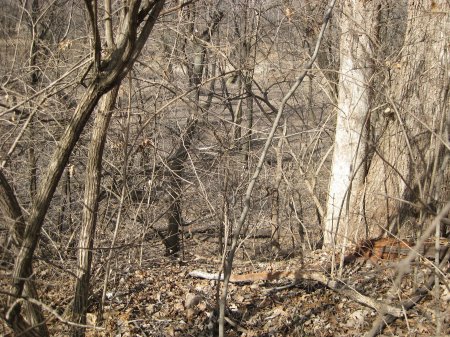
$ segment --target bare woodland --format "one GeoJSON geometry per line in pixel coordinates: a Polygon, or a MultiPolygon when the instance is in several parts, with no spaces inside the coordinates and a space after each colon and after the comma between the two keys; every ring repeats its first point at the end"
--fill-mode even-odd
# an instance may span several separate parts
{"type": "Polygon", "coordinates": [[[450,83],[450,3],[445,0],[355,0],[351,1],[239,0],[0,0],[0,323],[1,336],[442,336],[450,334],[450,135],[449,87],[450,83]]]}

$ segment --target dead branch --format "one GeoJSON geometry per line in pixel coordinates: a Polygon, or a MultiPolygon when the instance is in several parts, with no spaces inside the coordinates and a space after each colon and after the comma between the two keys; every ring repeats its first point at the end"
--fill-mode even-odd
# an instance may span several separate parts
{"type": "MultiPolygon", "coordinates": [[[[284,276],[287,278],[294,278],[294,282],[297,282],[301,280],[311,280],[317,282],[341,295],[351,299],[354,301],[371,308],[383,315],[389,315],[396,318],[403,316],[403,308],[378,301],[370,297],[364,295],[348,286],[345,282],[331,279],[323,273],[316,271],[298,270],[294,272],[284,272],[262,273],[243,275],[232,275],[228,281],[234,283],[243,282],[247,282],[255,280],[272,280],[278,278],[278,276],[284,276]]],[[[189,273],[189,276],[203,279],[224,281],[223,274],[210,273],[196,270],[189,273]]]]}

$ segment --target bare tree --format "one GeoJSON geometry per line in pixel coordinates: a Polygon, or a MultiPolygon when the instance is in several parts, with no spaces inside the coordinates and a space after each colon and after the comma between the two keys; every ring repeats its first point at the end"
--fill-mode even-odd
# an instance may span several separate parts
{"type": "MultiPolygon", "coordinates": [[[[410,1],[408,5],[408,16],[406,33],[401,54],[387,64],[388,77],[392,79],[392,88],[386,92],[386,104],[380,114],[383,122],[381,126],[380,134],[368,175],[365,196],[365,218],[369,227],[376,229],[380,224],[380,219],[384,219],[381,231],[389,230],[397,233],[401,225],[412,216],[419,217],[418,223],[422,223],[430,216],[436,214],[449,198],[448,181],[449,177],[448,164],[448,125],[449,101],[448,52],[449,16],[449,4],[445,1],[410,1]]],[[[409,228],[410,234],[423,230],[420,226],[416,228],[409,228]]]]}
{"type": "MultiPolygon", "coordinates": [[[[204,310],[219,311],[219,334],[225,336],[235,312],[226,318],[229,282],[290,277],[301,280],[311,256],[332,259],[324,274],[313,272],[312,280],[379,311],[386,321],[403,314],[394,302],[385,306],[364,295],[345,286],[347,280],[328,278],[336,265],[328,250],[308,252],[321,247],[325,232],[325,247],[346,249],[356,243],[356,254],[341,254],[345,264],[355,261],[361,254],[375,261],[385,243],[399,240],[373,238],[383,234],[419,234],[428,221],[441,226],[434,235],[448,234],[448,206],[441,208],[448,197],[448,81],[447,67],[448,4],[430,0],[410,1],[407,21],[407,1],[395,3],[357,0],[334,7],[335,1],[251,0],[144,0],[30,0],[24,1],[0,0],[7,13],[0,13],[0,215],[0,285],[0,319],[5,321],[5,331],[28,336],[68,335],[81,336],[93,332],[91,323],[107,330],[121,320],[138,318],[139,324],[120,325],[127,329],[161,328],[154,333],[171,333],[171,323],[155,321],[166,314],[188,316],[180,331],[204,330],[204,318],[217,319],[204,310]],[[184,269],[206,258],[209,268],[219,268],[215,308],[212,296],[200,296],[205,303],[191,309],[179,291],[161,292],[155,284],[203,293],[207,288],[192,287],[192,279],[184,280],[184,269]],[[231,274],[235,263],[240,268],[259,270],[250,279],[231,274]],[[148,315],[128,307],[149,301],[148,315]],[[177,256],[183,270],[171,263],[177,256]],[[124,293],[130,306],[121,306],[124,293]],[[41,286],[45,274],[52,282],[41,286]],[[203,313],[191,321],[191,312],[203,313]],[[263,264],[287,258],[296,260],[263,264]]],[[[436,301],[442,294],[442,246],[447,241],[438,238],[433,251],[416,247],[427,258],[434,255],[435,270],[421,296],[434,284],[436,301]]],[[[410,250],[409,243],[398,247],[398,255],[410,250]]],[[[441,299],[435,309],[437,323],[440,316],[441,299]]],[[[294,334],[304,325],[287,329],[294,334]]]]}
{"type": "Polygon", "coordinates": [[[348,238],[357,241],[361,235],[358,216],[361,206],[357,197],[357,193],[363,186],[366,173],[365,165],[367,157],[367,127],[369,112],[371,108],[371,83],[373,75],[373,60],[375,33],[377,25],[378,11],[377,1],[355,1],[344,3],[341,19],[340,64],[339,93],[337,112],[337,118],[333,160],[332,164],[325,223],[324,244],[330,247],[344,244],[348,238]]]}
{"type": "Polygon", "coordinates": [[[186,122],[186,129],[184,130],[179,143],[173,154],[167,160],[170,172],[169,193],[169,201],[170,205],[167,213],[168,229],[166,237],[164,240],[168,254],[178,254],[180,247],[180,228],[183,224],[181,200],[182,202],[183,180],[183,167],[188,157],[188,152],[191,146],[196,133],[202,110],[208,110],[211,101],[207,101],[205,106],[201,106],[200,101],[200,94],[205,68],[205,64],[207,53],[207,47],[220,22],[223,17],[223,13],[215,10],[206,24],[206,28],[200,33],[196,33],[195,23],[196,17],[196,11],[195,6],[198,4],[193,4],[188,7],[189,20],[191,20],[190,31],[186,33],[192,35],[192,59],[189,60],[188,71],[191,90],[190,100],[193,107],[186,122]]]}
{"type": "Polygon", "coordinates": [[[236,224],[232,238],[231,246],[225,259],[223,268],[224,272],[224,282],[222,292],[220,297],[219,330],[219,336],[224,336],[225,309],[227,300],[228,290],[234,258],[241,234],[245,234],[245,229],[244,224],[250,208],[250,199],[261,171],[270,145],[277,129],[286,105],[288,101],[304,80],[308,72],[311,68],[316,59],[323,36],[328,25],[335,2],[336,1],[332,0],[326,9],[316,46],[310,60],[305,64],[304,69],[299,75],[297,79],[283,98],[274,120],[257,165],[245,192],[244,201],[244,207],[236,224]]]}
{"type": "MultiPolygon", "coordinates": [[[[78,247],[78,266],[76,271],[77,277],[75,285],[75,295],[73,305],[71,321],[84,325],[86,322],[86,310],[88,306],[89,286],[92,257],[92,252],[96,227],[101,179],[101,173],[103,152],[105,141],[110,119],[113,112],[119,86],[117,85],[104,97],[101,105],[98,110],[94,123],[88,157],[85,182],[85,195],[83,205],[83,212],[82,225],[78,247]]],[[[74,327],[74,331],[73,336],[79,336],[84,335],[83,329],[74,327]]]]}
{"type": "MultiPolygon", "coordinates": [[[[51,160],[46,174],[37,190],[35,199],[30,211],[23,239],[15,261],[11,294],[9,301],[10,306],[6,320],[17,334],[29,333],[24,325],[20,310],[20,301],[15,300],[22,296],[25,280],[33,278],[32,268],[33,254],[39,239],[40,231],[53,195],[72,151],[91,114],[100,98],[120,82],[131,68],[143,48],[164,5],[164,1],[157,0],[143,3],[139,1],[132,1],[122,8],[124,15],[118,31],[116,48],[108,53],[105,58],[102,54],[101,39],[99,29],[97,1],[86,1],[85,4],[88,12],[93,34],[94,48],[94,57],[90,67],[91,73],[91,80],[77,106],[70,122],[60,140],[51,160]]],[[[3,199],[11,199],[11,195],[3,195],[3,199]]],[[[34,331],[33,326],[29,331],[34,331]]],[[[45,324],[42,320],[41,324],[45,324]]]]}

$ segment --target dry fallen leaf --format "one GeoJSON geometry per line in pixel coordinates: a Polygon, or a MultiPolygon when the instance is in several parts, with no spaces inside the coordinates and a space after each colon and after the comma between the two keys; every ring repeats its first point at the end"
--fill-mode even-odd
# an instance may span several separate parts
{"type": "Polygon", "coordinates": [[[185,304],[185,308],[188,309],[193,307],[200,303],[202,300],[202,296],[195,294],[190,293],[186,294],[185,304]]]}

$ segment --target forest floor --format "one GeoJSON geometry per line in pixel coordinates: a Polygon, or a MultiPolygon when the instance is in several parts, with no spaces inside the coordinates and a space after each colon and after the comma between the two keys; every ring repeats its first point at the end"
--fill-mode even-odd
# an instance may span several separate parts
{"type": "MultiPolygon", "coordinates": [[[[154,258],[143,260],[140,266],[133,258],[113,265],[114,272],[110,284],[103,316],[99,318],[96,313],[101,295],[101,280],[97,279],[98,288],[94,290],[93,303],[88,315],[88,324],[99,326],[98,330],[90,329],[87,333],[87,337],[108,336],[213,336],[212,330],[217,331],[216,321],[217,315],[217,281],[192,278],[188,273],[194,270],[216,272],[220,262],[219,258],[215,259],[207,249],[216,245],[197,239],[185,240],[187,252],[182,259],[175,260],[149,252],[154,258]]],[[[371,329],[372,323],[380,316],[376,311],[313,281],[303,281],[292,284],[291,280],[282,279],[274,281],[259,281],[251,283],[230,284],[226,324],[226,336],[361,336],[371,329]]],[[[392,305],[410,297],[431,273],[430,263],[416,264],[404,278],[398,290],[392,291],[398,261],[390,261],[374,266],[363,264],[358,267],[354,264],[345,267],[342,278],[352,289],[372,298],[386,303],[390,297],[392,305]]],[[[416,306],[404,313],[404,317],[387,326],[381,336],[428,336],[436,334],[436,321],[441,322],[442,329],[448,328],[450,319],[450,279],[447,272],[441,279],[438,299],[429,294],[416,306]]],[[[272,270],[294,270],[302,266],[319,270],[328,263],[325,253],[318,250],[303,256],[292,256],[273,262],[261,262],[256,255],[238,253],[234,269],[235,274],[272,270]]],[[[47,269],[37,267],[38,280],[43,277],[47,280],[42,300],[55,308],[64,308],[70,300],[64,296],[72,291],[62,291],[70,286],[70,279],[62,280],[51,275],[39,275],[47,269]]],[[[49,324],[52,336],[66,336],[66,326],[50,315],[49,324]]],[[[442,334],[450,334],[448,329],[442,334]]]]}

